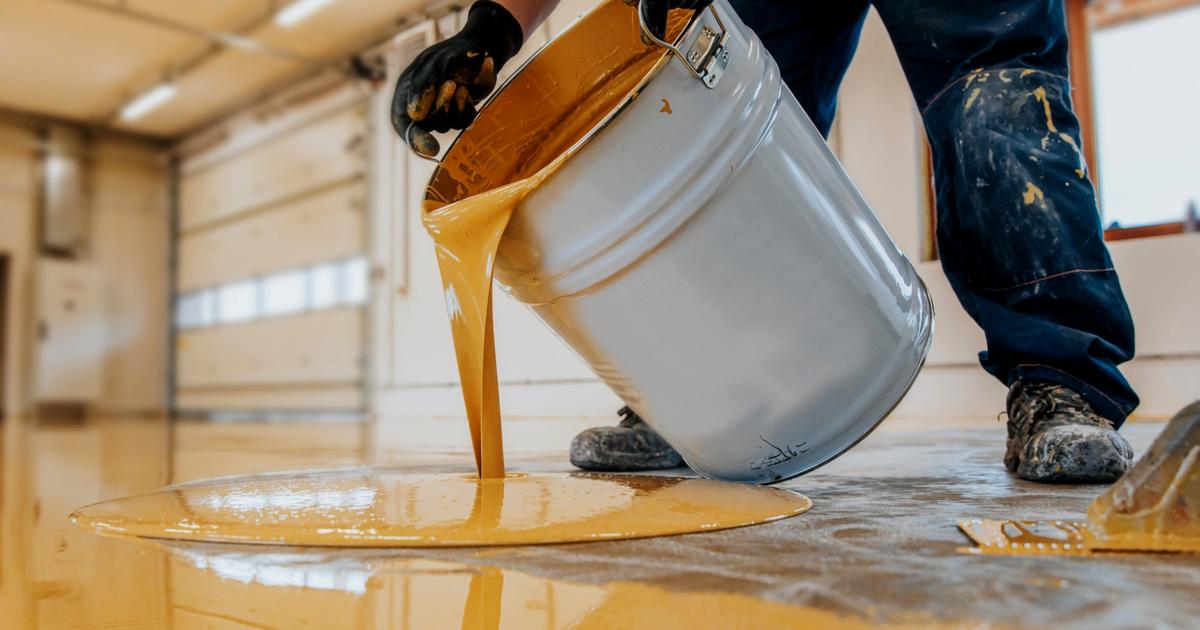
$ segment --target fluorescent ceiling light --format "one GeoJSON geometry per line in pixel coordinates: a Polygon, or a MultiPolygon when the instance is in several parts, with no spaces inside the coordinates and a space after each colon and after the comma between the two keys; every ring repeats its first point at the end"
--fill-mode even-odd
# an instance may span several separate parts
{"type": "Polygon", "coordinates": [[[274,20],[279,26],[290,27],[304,20],[321,9],[332,2],[334,0],[296,0],[277,13],[274,20]]]}
{"type": "Polygon", "coordinates": [[[168,101],[175,96],[177,89],[173,83],[166,82],[158,85],[137,97],[124,106],[120,113],[121,118],[127,121],[139,118],[168,101]]]}

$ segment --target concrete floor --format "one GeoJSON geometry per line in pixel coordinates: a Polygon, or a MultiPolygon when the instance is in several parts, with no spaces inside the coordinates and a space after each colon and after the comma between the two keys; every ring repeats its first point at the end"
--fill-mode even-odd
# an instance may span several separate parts
{"type": "MultiPolygon", "coordinates": [[[[837,461],[804,477],[781,485],[812,497],[814,509],[799,517],[751,528],[673,538],[499,551],[486,556],[488,564],[570,581],[638,580],[669,588],[736,592],[884,623],[928,618],[966,625],[1085,627],[1195,627],[1200,616],[1200,556],[1130,555],[1083,558],[1055,557],[982,557],[959,553],[971,543],[957,530],[956,521],[966,518],[1080,519],[1102,486],[1047,486],[1013,478],[1001,464],[1005,431],[999,422],[994,428],[927,431],[881,430],[837,461]]],[[[1163,425],[1147,423],[1128,426],[1125,433],[1139,454],[1163,425]]],[[[466,563],[480,562],[474,553],[458,551],[435,556],[466,563]]]]}
{"type": "MultiPolygon", "coordinates": [[[[420,627],[777,627],[894,625],[916,627],[1193,627],[1200,616],[1200,556],[982,557],[958,552],[970,543],[954,526],[960,518],[1078,518],[1099,487],[1042,486],[1014,480],[1002,467],[1003,425],[934,430],[888,425],[841,459],[785,486],[811,496],[816,506],[805,515],[757,527],[671,538],[525,548],[418,551],[333,551],[213,545],[154,546],[87,535],[61,520],[64,511],[90,501],[156,488],[168,464],[187,453],[167,453],[163,427],[146,421],[114,421],[41,427],[30,436],[26,475],[5,475],[4,573],[6,627],[277,628],[420,627]]],[[[564,470],[562,452],[549,449],[510,461],[517,470],[564,470]]],[[[409,465],[415,471],[462,471],[466,462],[459,456],[442,456],[409,465]]],[[[1162,425],[1136,424],[1125,430],[1136,448],[1143,449],[1162,425]]],[[[229,461],[257,462],[254,444],[244,444],[241,456],[225,453],[229,461]]],[[[286,425],[255,429],[264,435],[296,433],[286,425]]]]}

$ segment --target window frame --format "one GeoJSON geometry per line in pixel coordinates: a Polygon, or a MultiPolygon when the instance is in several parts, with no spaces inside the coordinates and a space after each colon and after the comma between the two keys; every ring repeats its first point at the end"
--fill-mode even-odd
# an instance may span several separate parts
{"type": "MultiPolygon", "coordinates": [[[[1084,156],[1093,185],[1098,189],[1100,167],[1096,151],[1097,143],[1092,80],[1091,33],[1100,28],[1108,28],[1200,5],[1200,0],[1122,0],[1115,2],[1084,0],[1064,0],[1069,42],[1070,79],[1072,90],[1072,100],[1079,123],[1084,156]]],[[[1185,217],[1177,221],[1129,227],[1110,227],[1103,230],[1106,242],[1179,234],[1200,231],[1200,222],[1185,217]]],[[[929,145],[925,140],[925,175],[927,190],[927,234],[924,253],[927,260],[938,260],[936,196],[933,180],[932,157],[929,145]]]]}
{"type": "MultiPolygon", "coordinates": [[[[1096,142],[1094,132],[1094,113],[1090,75],[1092,66],[1090,42],[1091,33],[1100,29],[1109,28],[1163,15],[1200,5],[1200,0],[1121,0],[1117,2],[1082,0],[1066,0],[1068,7],[1068,25],[1074,12],[1080,35],[1070,30],[1071,46],[1072,83],[1076,98],[1087,102],[1088,129],[1089,135],[1084,137],[1085,154],[1093,152],[1096,142]],[[1075,69],[1077,65],[1084,68],[1081,79],[1077,84],[1075,69]]],[[[1179,220],[1128,227],[1109,227],[1104,229],[1105,241],[1115,241],[1171,235],[1200,231],[1194,218],[1183,217],[1179,220]]],[[[1088,165],[1092,170],[1094,186],[1100,187],[1094,155],[1088,155],[1088,165]]]]}

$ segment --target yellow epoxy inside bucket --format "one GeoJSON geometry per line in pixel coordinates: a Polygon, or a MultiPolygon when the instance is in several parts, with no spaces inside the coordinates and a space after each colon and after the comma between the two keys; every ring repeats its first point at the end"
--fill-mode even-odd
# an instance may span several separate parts
{"type": "Polygon", "coordinates": [[[806,512],[812,503],[804,496],[780,489],[674,477],[560,473],[510,474],[502,479],[482,480],[468,474],[416,475],[399,470],[367,469],[230,478],[188,484],[81,508],[71,516],[78,524],[105,535],[194,541],[364,547],[519,545],[646,537],[725,529],[781,519],[806,512]]]}

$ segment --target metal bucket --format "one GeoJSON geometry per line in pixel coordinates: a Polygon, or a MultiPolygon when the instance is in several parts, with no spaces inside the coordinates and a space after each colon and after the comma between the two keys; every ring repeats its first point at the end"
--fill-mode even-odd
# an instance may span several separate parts
{"type": "MultiPolygon", "coordinates": [[[[681,452],[690,467],[706,477],[767,484],[808,472],[840,455],[866,436],[904,396],[922,365],[932,337],[933,305],[912,266],[890,239],[780,77],[778,67],[725,0],[718,0],[709,11],[695,13],[632,97],[583,137],[574,156],[518,208],[497,253],[495,277],[504,290],[534,311],[619,396],[681,452]]],[[[584,86],[603,83],[603,69],[615,50],[641,49],[636,13],[616,0],[599,4],[527,62],[483,108],[477,121],[448,150],[427,191],[428,197],[451,201],[496,185],[521,145],[538,142],[557,110],[584,86]],[[502,127],[524,129],[522,141],[497,148],[487,141],[502,127]],[[527,108],[532,98],[546,107],[527,108]]]]}

